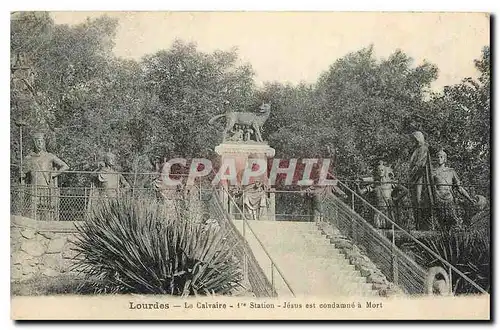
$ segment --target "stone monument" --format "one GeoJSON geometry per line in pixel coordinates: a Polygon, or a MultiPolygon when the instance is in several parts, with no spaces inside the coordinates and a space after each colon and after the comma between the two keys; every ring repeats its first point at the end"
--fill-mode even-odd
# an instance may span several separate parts
{"type": "Polygon", "coordinates": [[[230,112],[224,115],[219,115],[212,118],[210,123],[221,117],[226,116],[226,125],[223,134],[223,142],[214,149],[220,157],[220,164],[235,164],[237,182],[236,186],[227,180],[221,180],[220,184],[226,189],[221,189],[220,196],[226,210],[231,214],[237,213],[229,196],[229,191],[238,191],[243,195],[241,207],[248,219],[265,220],[275,220],[275,195],[270,188],[268,180],[268,169],[254,169],[263,165],[267,166],[268,159],[274,157],[275,151],[262,139],[261,130],[270,113],[270,104],[263,103],[259,108],[259,113],[249,112],[230,112]],[[246,180],[244,176],[245,170],[252,168],[260,174],[246,180]],[[256,195],[258,190],[262,195],[262,199],[256,195]],[[263,202],[256,203],[257,199],[263,202]],[[250,210],[250,214],[245,213],[250,210]]]}

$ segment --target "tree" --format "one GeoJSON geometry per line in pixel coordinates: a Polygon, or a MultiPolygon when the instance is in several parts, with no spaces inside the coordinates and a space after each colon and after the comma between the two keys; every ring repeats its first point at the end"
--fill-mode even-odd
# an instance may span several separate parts
{"type": "Polygon", "coordinates": [[[313,88],[308,88],[306,93],[299,93],[299,99],[285,115],[287,119],[280,118],[279,128],[272,136],[272,140],[285,149],[291,157],[293,152],[299,155],[320,155],[327,157],[325,146],[329,145],[336,149],[337,160],[336,171],[340,177],[354,177],[368,173],[370,166],[381,157],[401,170],[409,153],[407,123],[423,107],[431,82],[437,78],[437,68],[429,63],[425,63],[416,67],[412,67],[412,59],[400,51],[396,51],[387,59],[380,61],[375,60],[372,46],[353,53],[349,54],[333,63],[329,69],[321,75],[313,88]]]}
{"type": "Polygon", "coordinates": [[[490,171],[490,78],[490,52],[489,47],[484,47],[482,51],[482,57],[474,62],[476,67],[480,74],[478,80],[470,77],[464,78],[460,84],[445,87],[442,93],[435,95],[429,104],[431,109],[426,125],[432,134],[432,141],[436,148],[443,148],[448,154],[450,166],[455,168],[461,175],[464,184],[477,184],[477,187],[472,187],[477,193],[489,195],[490,171]]]}
{"type": "Polygon", "coordinates": [[[152,121],[150,124],[153,144],[160,147],[164,155],[188,157],[209,157],[213,155],[213,149],[220,141],[220,129],[207,123],[212,116],[229,111],[238,111],[245,110],[252,104],[254,89],[253,77],[254,73],[249,65],[238,66],[236,50],[225,52],[219,51],[209,54],[197,51],[195,44],[187,44],[176,40],[169,51],[161,51],[153,55],[147,56],[142,63],[144,78],[147,89],[158,96],[160,104],[156,108],[152,108],[143,115],[152,121]]]}

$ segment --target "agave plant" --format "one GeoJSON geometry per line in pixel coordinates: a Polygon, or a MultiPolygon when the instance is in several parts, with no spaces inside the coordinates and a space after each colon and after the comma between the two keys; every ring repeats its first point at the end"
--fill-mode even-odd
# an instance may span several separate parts
{"type": "Polygon", "coordinates": [[[229,294],[240,285],[242,274],[238,262],[232,255],[233,248],[223,229],[192,222],[185,218],[170,217],[162,204],[154,201],[147,202],[128,199],[119,199],[106,202],[94,209],[85,224],[78,227],[80,239],[75,244],[80,257],[74,267],[94,280],[93,289],[95,293],[130,293],[183,295],[210,294],[229,294]]]}

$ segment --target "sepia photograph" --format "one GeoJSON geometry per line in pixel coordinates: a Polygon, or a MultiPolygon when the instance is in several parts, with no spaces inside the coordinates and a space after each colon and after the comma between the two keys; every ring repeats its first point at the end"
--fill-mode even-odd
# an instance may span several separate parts
{"type": "Polygon", "coordinates": [[[275,319],[367,320],[376,319],[490,320],[491,268],[491,113],[490,14],[478,12],[404,12],[100,11],[11,11],[10,18],[10,257],[11,319],[18,320],[61,319],[275,319]]]}

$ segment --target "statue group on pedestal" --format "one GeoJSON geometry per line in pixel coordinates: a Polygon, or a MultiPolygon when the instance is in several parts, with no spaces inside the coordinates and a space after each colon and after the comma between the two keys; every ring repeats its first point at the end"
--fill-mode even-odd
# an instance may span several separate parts
{"type": "Polygon", "coordinates": [[[226,125],[223,134],[223,142],[264,142],[261,133],[262,127],[270,116],[271,105],[266,103],[262,103],[258,113],[252,112],[228,112],[224,114],[217,115],[210,119],[209,123],[211,124],[220,118],[225,117],[226,121],[226,125]]]}

